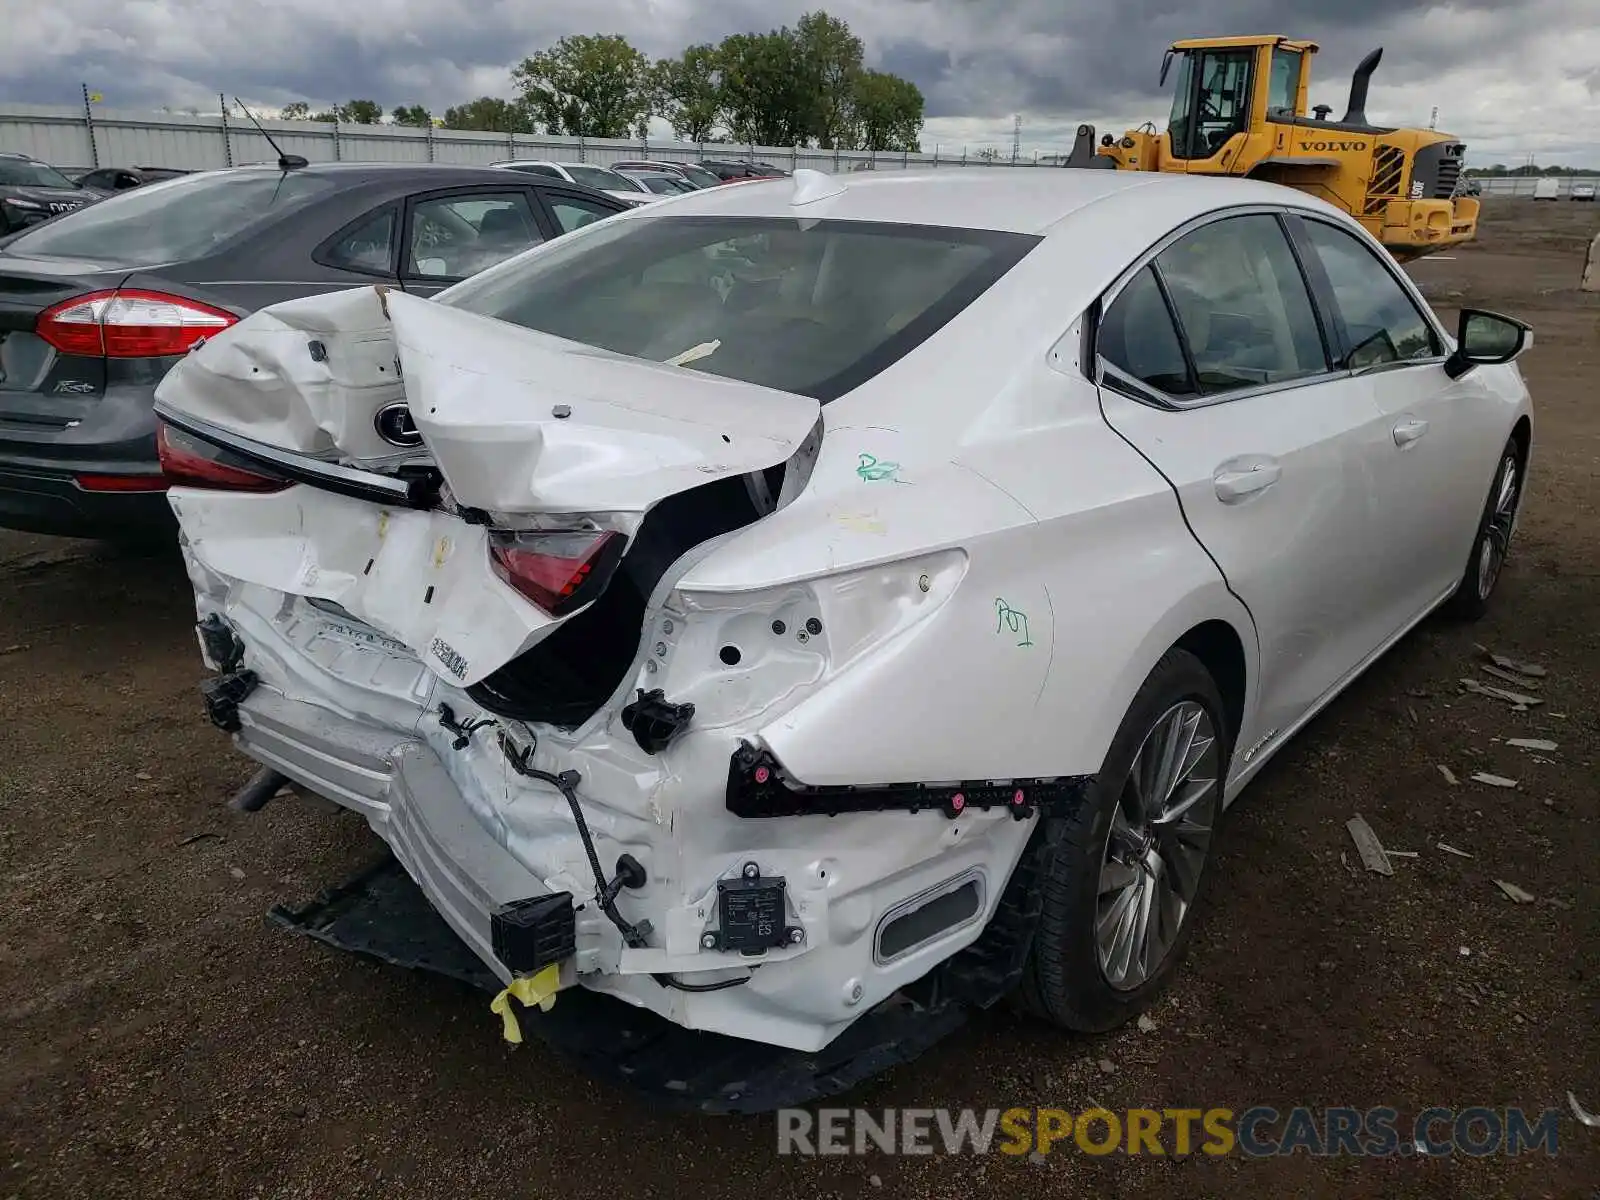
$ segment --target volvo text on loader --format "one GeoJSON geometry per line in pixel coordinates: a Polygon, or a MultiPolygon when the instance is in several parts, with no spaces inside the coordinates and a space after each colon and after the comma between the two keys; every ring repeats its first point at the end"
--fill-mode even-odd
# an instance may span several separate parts
{"type": "Polygon", "coordinates": [[[1169,47],[1159,77],[1164,86],[1175,61],[1179,66],[1168,131],[1158,133],[1150,122],[1118,139],[1107,133],[1096,148],[1094,126],[1081,125],[1067,166],[1249,177],[1282,184],[1319,196],[1352,214],[1402,262],[1474,238],[1480,201],[1456,194],[1466,146],[1450,135],[1426,129],[1381,127],[1370,123],[1364,113],[1369,83],[1383,52],[1375,49],[1355,68],[1346,115],[1334,122],[1326,104],[1307,115],[1311,57],[1318,45],[1274,35],[1187,39],[1169,47]]]}

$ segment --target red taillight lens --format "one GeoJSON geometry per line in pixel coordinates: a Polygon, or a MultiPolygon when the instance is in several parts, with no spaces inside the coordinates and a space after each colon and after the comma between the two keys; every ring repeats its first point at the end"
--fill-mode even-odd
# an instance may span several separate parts
{"type": "Polygon", "coordinates": [[[292,481],[271,475],[246,464],[221,449],[163,423],[157,433],[158,457],[165,477],[171,486],[265,493],[286,490],[292,481]]]}
{"type": "Polygon", "coordinates": [[[56,304],[38,315],[35,331],[40,338],[64,353],[89,357],[136,358],[175,356],[187,353],[198,341],[234,324],[239,319],[234,314],[191,300],[147,290],[126,289],[91,293],[56,304]]]}
{"type": "Polygon", "coordinates": [[[597,532],[535,532],[494,534],[490,545],[491,565],[501,579],[552,616],[562,616],[582,606],[604,589],[621,558],[627,541],[624,535],[613,531],[597,532]]]}
{"type": "Polygon", "coordinates": [[[75,484],[84,491],[97,492],[155,492],[164,490],[170,485],[165,475],[80,474],[73,477],[75,484]]]}

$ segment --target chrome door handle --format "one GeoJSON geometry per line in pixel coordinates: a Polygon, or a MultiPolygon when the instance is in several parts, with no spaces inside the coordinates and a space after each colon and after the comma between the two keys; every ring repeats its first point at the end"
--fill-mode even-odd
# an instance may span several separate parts
{"type": "Polygon", "coordinates": [[[1392,433],[1395,444],[1399,447],[1403,448],[1413,443],[1422,437],[1427,431],[1429,426],[1427,421],[1413,418],[1408,418],[1394,426],[1392,433]]]}
{"type": "Polygon", "coordinates": [[[1214,474],[1213,479],[1216,496],[1224,503],[1236,502],[1271,487],[1281,478],[1281,466],[1275,462],[1265,461],[1237,467],[1225,465],[1214,474]]]}

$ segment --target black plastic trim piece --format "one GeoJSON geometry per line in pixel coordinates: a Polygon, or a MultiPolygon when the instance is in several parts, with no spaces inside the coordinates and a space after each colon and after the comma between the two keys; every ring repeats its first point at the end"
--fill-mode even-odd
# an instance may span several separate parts
{"type": "Polygon", "coordinates": [[[240,670],[219,675],[202,683],[201,691],[208,717],[217,728],[227,733],[237,733],[242,727],[238,714],[238,707],[258,685],[259,679],[252,670],[240,670]]]}
{"type": "Polygon", "coordinates": [[[1049,813],[1075,802],[1091,777],[1081,776],[1017,779],[1004,781],[980,780],[938,784],[908,782],[873,785],[808,786],[791,778],[771,753],[742,742],[730,759],[725,808],[736,817],[758,819],[868,812],[937,810],[953,821],[970,809],[1006,809],[1016,820],[1026,820],[1038,812],[1049,813]]]}
{"type": "Polygon", "coordinates": [[[662,688],[649,691],[638,689],[637,698],[625,706],[621,713],[622,724],[634,737],[641,749],[652,756],[660,752],[692,721],[695,710],[694,703],[673,703],[666,700],[662,688]]]}
{"type": "Polygon", "coordinates": [[[571,893],[563,891],[512,902],[494,911],[490,918],[491,942],[493,954],[516,975],[531,974],[550,964],[560,962],[572,956],[576,950],[574,905],[571,893]]]}
{"type": "Polygon", "coordinates": [[[240,638],[228,623],[217,613],[211,613],[198,623],[197,629],[206,653],[219,671],[226,673],[234,671],[243,660],[245,648],[240,638]]]}

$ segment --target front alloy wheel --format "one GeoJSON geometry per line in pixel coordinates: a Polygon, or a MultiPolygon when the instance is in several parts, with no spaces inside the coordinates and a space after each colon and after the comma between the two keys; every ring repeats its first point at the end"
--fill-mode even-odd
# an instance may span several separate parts
{"type": "Polygon", "coordinates": [[[1447,613],[1462,619],[1475,620],[1484,615],[1509,555],[1511,541],[1516,526],[1524,482],[1520,449],[1514,439],[1507,443],[1500,456],[1463,575],[1446,606],[1447,613]]]}

